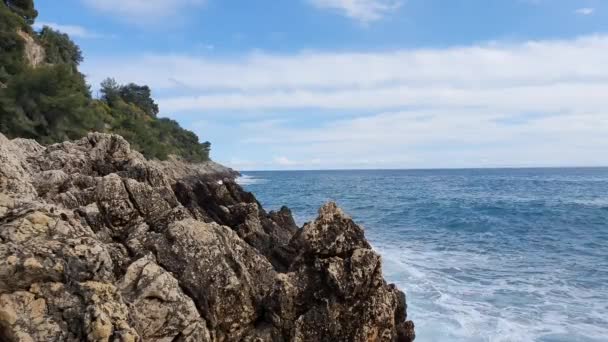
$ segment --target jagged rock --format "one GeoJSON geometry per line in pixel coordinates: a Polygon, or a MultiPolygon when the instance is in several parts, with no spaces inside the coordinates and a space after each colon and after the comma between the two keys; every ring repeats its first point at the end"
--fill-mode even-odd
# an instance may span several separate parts
{"type": "Polygon", "coordinates": [[[333,203],[328,203],[320,209],[318,219],[305,225],[294,237],[291,242],[299,252],[288,273],[278,276],[270,298],[271,315],[274,326],[281,327],[284,339],[299,341],[389,341],[393,340],[410,341],[414,339],[413,324],[405,321],[406,311],[404,294],[391,285],[387,285],[382,277],[380,256],[373,251],[364,237],[363,230],[358,226],[333,203]]]}
{"type": "Polygon", "coordinates": [[[37,196],[36,190],[32,184],[32,180],[30,172],[28,172],[28,165],[19,146],[8,140],[4,135],[0,134],[0,193],[3,195],[0,198],[0,214],[4,214],[8,210],[16,205],[15,200],[18,199],[25,201],[33,199],[37,196]]]}
{"type": "Polygon", "coordinates": [[[123,301],[120,293],[114,285],[108,283],[90,282],[86,282],[80,285],[80,289],[81,295],[84,299],[84,329],[87,339],[91,341],[109,341],[110,339],[125,342],[133,342],[139,339],[137,331],[130,326],[129,309],[123,301]]]}
{"type": "Polygon", "coordinates": [[[371,248],[364,236],[363,230],[357,225],[347,216],[343,212],[335,203],[328,203],[319,210],[319,217],[313,222],[305,224],[297,237],[294,241],[304,254],[311,254],[323,257],[341,256],[358,248],[369,249],[371,248]]]}
{"type": "Polygon", "coordinates": [[[113,236],[118,238],[126,234],[130,225],[137,223],[140,218],[139,213],[122,180],[117,174],[109,174],[101,179],[95,191],[96,197],[96,202],[100,212],[113,236]]]}
{"type": "Polygon", "coordinates": [[[112,284],[95,282],[74,283],[69,287],[61,283],[34,283],[28,291],[18,291],[8,294],[0,294],[0,340],[5,341],[116,341],[133,342],[139,340],[139,334],[129,324],[129,311],[116,288],[112,284]]]}
{"type": "Polygon", "coordinates": [[[52,318],[47,315],[48,308],[46,302],[43,298],[37,298],[33,293],[22,291],[18,291],[13,293],[0,295],[0,339],[10,341],[49,341],[65,339],[68,337],[63,335],[61,326],[55,322],[52,318]]]}
{"type": "Polygon", "coordinates": [[[97,240],[93,232],[87,227],[82,225],[68,212],[56,210],[52,208],[41,207],[39,208],[29,208],[20,212],[11,212],[11,216],[5,218],[0,234],[1,243],[0,248],[0,292],[4,292],[29,289],[30,284],[40,282],[81,281],[94,280],[104,282],[113,281],[113,263],[106,245],[97,240]]]}
{"type": "Polygon", "coordinates": [[[288,207],[284,206],[277,212],[273,211],[269,212],[269,218],[276,223],[281,227],[284,227],[287,233],[283,232],[284,238],[286,242],[297,232],[298,228],[292,215],[291,211],[288,207]]]}
{"type": "Polygon", "coordinates": [[[130,305],[130,312],[136,329],[145,341],[174,341],[177,337],[191,341],[212,341],[204,319],[200,316],[192,299],[183,293],[177,280],[169,273],[156,264],[152,256],[146,256],[130,265],[119,285],[123,296],[130,305]]]}
{"type": "Polygon", "coordinates": [[[180,180],[190,178],[196,178],[210,180],[221,181],[226,178],[231,179],[240,176],[239,172],[214,162],[210,161],[194,165],[186,162],[175,156],[169,156],[168,160],[164,161],[150,161],[150,163],[161,170],[166,177],[174,183],[180,180]]]}
{"type": "Polygon", "coordinates": [[[285,271],[295,253],[288,245],[289,240],[295,232],[293,218],[288,219],[283,215],[288,215],[288,211],[283,211],[282,214],[267,214],[252,194],[245,192],[233,181],[217,182],[206,182],[198,180],[186,179],[178,182],[174,187],[179,202],[192,213],[193,217],[208,222],[214,222],[231,227],[238,232],[239,236],[265,256],[278,271],[285,271]]]}
{"type": "Polygon", "coordinates": [[[221,340],[237,340],[254,327],[255,321],[259,319],[259,307],[270,290],[275,273],[270,263],[246,243],[230,228],[213,223],[205,223],[190,219],[173,223],[159,236],[153,235],[150,242],[160,264],[168,270],[175,273],[182,287],[189,293],[214,332],[215,338],[221,340]]]}
{"type": "Polygon", "coordinates": [[[364,341],[411,341],[414,337],[414,324],[406,320],[405,295],[382,278],[381,258],[371,249],[362,230],[334,204],[323,206],[316,220],[298,229],[288,208],[267,213],[253,196],[234,182],[235,172],[217,164],[191,165],[175,159],[163,162],[146,160],[120,136],[92,133],[80,140],[45,146],[24,138],[10,141],[0,134],[0,341],[364,341]]]}

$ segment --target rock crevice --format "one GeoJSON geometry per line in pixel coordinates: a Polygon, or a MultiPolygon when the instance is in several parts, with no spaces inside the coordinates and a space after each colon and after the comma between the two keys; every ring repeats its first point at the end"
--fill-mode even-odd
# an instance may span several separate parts
{"type": "Polygon", "coordinates": [[[298,229],[288,208],[267,213],[251,193],[246,192],[233,180],[236,173],[217,164],[203,167],[172,160],[166,162],[148,161],[120,136],[92,133],[83,139],[46,146],[24,139],[9,140],[0,134],[0,341],[410,341],[414,339],[413,323],[407,321],[405,294],[383,280],[381,259],[365,239],[363,230],[333,203],[323,206],[315,220],[298,229]]]}

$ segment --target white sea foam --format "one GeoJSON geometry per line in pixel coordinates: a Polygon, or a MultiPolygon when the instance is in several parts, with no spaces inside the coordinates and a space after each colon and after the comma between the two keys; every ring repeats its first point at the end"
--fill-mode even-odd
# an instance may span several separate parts
{"type": "Polygon", "coordinates": [[[253,177],[255,176],[246,175],[242,175],[236,179],[236,182],[241,185],[249,185],[261,183],[266,182],[266,180],[261,178],[253,177]]]}
{"type": "Polygon", "coordinates": [[[542,278],[500,278],[489,272],[484,276],[482,271],[507,266],[510,261],[492,258],[475,252],[439,252],[411,246],[404,248],[385,242],[375,246],[383,256],[385,277],[406,291],[408,298],[408,316],[416,322],[417,341],[473,341],[496,342],[523,341],[571,341],[574,335],[577,341],[604,341],[608,333],[607,319],[608,309],[604,304],[588,300],[586,290],[560,282],[559,274],[542,278]],[[475,279],[459,279],[466,274],[477,274],[475,279]],[[577,311],[584,309],[587,320],[579,319],[583,315],[577,311]],[[589,318],[595,322],[589,324],[589,318]]]}
{"type": "Polygon", "coordinates": [[[381,172],[307,173],[305,178],[281,173],[275,182],[275,174],[254,173],[269,180],[267,186],[251,186],[267,207],[276,208],[282,205],[291,206],[298,223],[315,217],[318,206],[329,199],[335,200],[358,221],[366,226],[366,235],[383,258],[383,271],[385,278],[407,292],[408,316],[416,323],[417,341],[467,341],[500,342],[519,341],[552,342],[572,341],[585,342],[608,341],[608,251],[605,247],[608,240],[608,232],[605,228],[608,184],[605,171],[583,171],[574,175],[569,170],[548,172],[533,171],[531,177],[509,176],[510,171],[501,171],[506,176],[494,177],[495,171],[483,172],[471,177],[465,177],[458,172],[381,172]]]}
{"type": "Polygon", "coordinates": [[[608,199],[604,198],[595,198],[593,199],[578,199],[572,200],[568,203],[571,203],[585,206],[598,207],[604,207],[608,208],[608,199]]]}

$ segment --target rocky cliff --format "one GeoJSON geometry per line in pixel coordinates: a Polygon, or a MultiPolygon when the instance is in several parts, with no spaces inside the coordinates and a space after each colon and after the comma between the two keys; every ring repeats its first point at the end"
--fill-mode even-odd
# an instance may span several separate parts
{"type": "Polygon", "coordinates": [[[383,280],[380,257],[371,249],[361,229],[333,203],[322,206],[317,219],[298,229],[288,208],[266,213],[251,193],[244,192],[233,180],[234,174],[198,168],[184,163],[147,161],[119,136],[93,133],[82,139],[44,147],[31,140],[16,139],[11,141],[0,135],[0,341],[397,341],[411,341],[414,337],[413,323],[406,321],[405,294],[383,280]]]}
{"type": "Polygon", "coordinates": [[[17,35],[23,39],[24,43],[24,57],[30,67],[36,68],[44,63],[46,54],[44,48],[37,43],[31,35],[21,30],[17,31],[17,35]]]}

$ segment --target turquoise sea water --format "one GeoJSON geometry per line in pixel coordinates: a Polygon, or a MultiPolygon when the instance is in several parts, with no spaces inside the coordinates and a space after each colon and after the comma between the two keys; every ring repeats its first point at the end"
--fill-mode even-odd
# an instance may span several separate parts
{"type": "Polygon", "coordinates": [[[318,207],[327,200],[335,200],[359,223],[365,227],[366,235],[383,258],[385,277],[407,293],[409,317],[415,321],[419,341],[608,341],[608,168],[574,168],[569,169],[499,169],[453,170],[245,172],[240,181],[248,191],[252,191],[267,209],[277,209],[282,205],[290,206],[299,224],[314,218],[318,207]]]}

